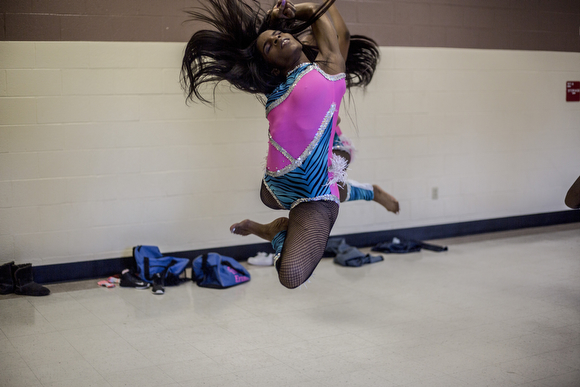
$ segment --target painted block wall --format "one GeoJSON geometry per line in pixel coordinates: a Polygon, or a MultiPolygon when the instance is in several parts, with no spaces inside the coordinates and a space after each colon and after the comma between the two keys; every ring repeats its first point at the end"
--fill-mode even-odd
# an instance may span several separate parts
{"type": "MultiPolygon", "coordinates": [[[[268,209],[260,202],[258,193],[267,146],[267,126],[262,105],[254,98],[223,85],[217,89],[217,106],[186,105],[178,80],[183,43],[89,42],[0,42],[0,255],[3,261],[29,262],[42,265],[129,256],[131,247],[138,244],[159,245],[162,251],[182,251],[260,242],[256,237],[243,238],[229,233],[229,225],[247,217],[264,223],[287,213],[268,209]]],[[[333,234],[348,234],[563,210],[565,191],[580,173],[580,103],[565,103],[565,81],[580,80],[580,53],[433,48],[382,47],[382,59],[374,81],[366,91],[357,90],[342,104],[342,128],[359,150],[348,175],[359,182],[377,183],[400,200],[402,212],[396,217],[374,203],[343,204],[333,234]],[[432,200],[432,188],[438,188],[438,199],[432,200]]]]}
{"type": "MultiPolygon", "coordinates": [[[[382,46],[478,48],[495,49],[568,51],[580,52],[579,28],[580,24],[580,3],[576,0],[339,0],[334,3],[352,32],[369,36],[382,46]]],[[[0,40],[13,41],[127,41],[186,42],[199,24],[185,22],[188,18],[184,11],[200,4],[199,0],[97,0],[88,2],[63,0],[2,0],[0,6],[0,40]]],[[[273,6],[274,0],[259,0],[263,8],[267,9],[273,6]]]]}

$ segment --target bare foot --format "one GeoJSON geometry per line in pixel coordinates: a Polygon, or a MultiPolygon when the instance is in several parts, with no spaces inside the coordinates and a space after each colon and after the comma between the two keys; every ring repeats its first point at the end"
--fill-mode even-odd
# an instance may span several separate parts
{"type": "Polygon", "coordinates": [[[373,184],[374,197],[374,201],[380,204],[384,207],[390,212],[398,214],[399,210],[399,202],[391,195],[378,186],[373,184]]]}
{"type": "Polygon", "coordinates": [[[284,217],[281,217],[267,224],[261,224],[248,219],[242,221],[234,224],[230,227],[230,231],[235,234],[244,236],[251,235],[255,235],[263,239],[270,241],[280,232],[286,230],[288,227],[288,218],[284,217]]]}

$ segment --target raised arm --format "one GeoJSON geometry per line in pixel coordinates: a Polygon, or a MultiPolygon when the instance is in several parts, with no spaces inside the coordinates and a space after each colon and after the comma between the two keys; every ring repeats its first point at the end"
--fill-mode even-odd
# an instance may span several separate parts
{"type": "MultiPolygon", "coordinates": [[[[326,15],[322,15],[311,26],[314,37],[319,50],[319,53],[316,59],[321,69],[331,75],[341,73],[345,71],[345,60],[342,54],[336,30],[330,18],[326,15]]],[[[288,0],[278,0],[272,12],[272,18],[290,19],[292,18],[305,21],[309,19],[313,16],[320,6],[315,3],[301,3],[295,5],[288,0]]]]}
{"type": "Polygon", "coordinates": [[[333,24],[336,31],[339,44],[340,50],[342,57],[346,60],[348,53],[350,42],[350,32],[347,27],[345,22],[335,5],[334,4],[328,9],[328,14],[333,24]]]}

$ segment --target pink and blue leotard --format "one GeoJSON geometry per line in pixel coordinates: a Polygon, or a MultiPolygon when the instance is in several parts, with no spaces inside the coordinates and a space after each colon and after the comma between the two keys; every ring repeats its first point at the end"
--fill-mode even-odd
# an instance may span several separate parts
{"type": "Polygon", "coordinates": [[[328,75],[315,64],[305,63],[289,73],[287,79],[270,94],[266,106],[266,115],[269,122],[269,144],[266,171],[263,179],[266,187],[282,208],[289,209],[305,201],[329,200],[339,203],[338,188],[332,172],[328,170],[331,165],[332,147],[340,103],[346,90],[345,74],[328,75]]]}

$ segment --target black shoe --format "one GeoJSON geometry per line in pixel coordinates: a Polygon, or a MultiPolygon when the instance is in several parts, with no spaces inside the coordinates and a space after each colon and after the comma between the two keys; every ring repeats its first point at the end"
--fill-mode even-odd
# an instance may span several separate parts
{"type": "Polygon", "coordinates": [[[19,295],[38,296],[45,296],[50,294],[50,290],[47,288],[35,282],[34,283],[32,265],[29,263],[26,264],[12,265],[12,271],[14,279],[14,292],[19,295]]]}
{"type": "Polygon", "coordinates": [[[4,295],[7,294],[14,293],[14,277],[11,269],[15,266],[13,261],[11,262],[0,265],[0,294],[4,295]]]}
{"type": "Polygon", "coordinates": [[[163,295],[164,293],[164,288],[163,279],[159,272],[153,276],[153,286],[152,290],[153,294],[158,295],[163,295]]]}
{"type": "Polygon", "coordinates": [[[130,287],[135,288],[140,290],[147,289],[150,285],[149,283],[142,280],[135,276],[126,268],[122,273],[120,281],[119,286],[124,287],[130,287]]]}

